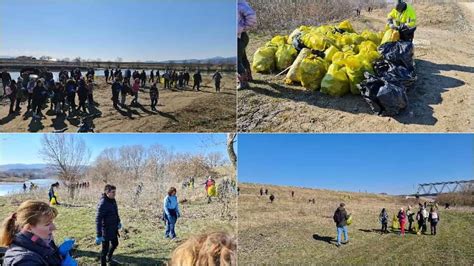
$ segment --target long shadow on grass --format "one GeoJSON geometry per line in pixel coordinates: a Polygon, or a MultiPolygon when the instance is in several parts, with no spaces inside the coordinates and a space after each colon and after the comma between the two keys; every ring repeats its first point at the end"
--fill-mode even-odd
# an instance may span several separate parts
{"type": "Polygon", "coordinates": [[[313,234],[313,239],[320,241],[325,242],[329,244],[333,244],[331,243],[334,242],[334,238],[330,236],[322,236],[317,234],[313,234]]]}
{"type": "MultiPolygon", "coordinates": [[[[433,105],[438,105],[442,103],[442,94],[450,89],[462,86],[466,83],[459,79],[454,78],[441,75],[441,71],[456,71],[461,72],[474,73],[474,67],[446,64],[438,64],[425,60],[419,59],[415,59],[417,78],[414,89],[408,91],[409,106],[406,111],[393,118],[401,123],[408,124],[433,125],[437,123],[438,120],[433,116],[433,105]]],[[[452,106],[452,108],[460,108],[456,106],[452,106]]]]}
{"type": "Polygon", "coordinates": [[[254,80],[248,89],[260,94],[266,95],[275,98],[279,98],[286,99],[297,102],[304,102],[311,105],[327,109],[335,109],[354,114],[363,113],[371,114],[372,112],[361,96],[353,95],[347,95],[343,97],[335,97],[324,94],[318,91],[316,92],[293,88],[270,81],[258,80],[254,80]]]}
{"type": "MultiPolygon", "coordinates": [[[[358,229],[359,231],[367,233],[372,233],[381,234],[381,229],[358,229]]],[[[388,233],[383,233],[386,234],[400,234],[400,230],[389,230],[388,233]]],[[[412,231],[405,230],[405,234],[416,234],[416,232],[412,231]]]]}
{"type": "MultiPolygon", "coordinates": [[[[118,254],[113,256],[113,258],[124,264],[143,265],[166,265],[167,259],[165,258],[159,258],[141,257],[137,257],[125,255],[118,254]]],[[[99,264],[100,257],[100,253],[98,252],[89,251],[81,250],[76,250],[73,252],[73,256],[78,258],[83,257],[87,257],[95,259],[99,264]]]]}

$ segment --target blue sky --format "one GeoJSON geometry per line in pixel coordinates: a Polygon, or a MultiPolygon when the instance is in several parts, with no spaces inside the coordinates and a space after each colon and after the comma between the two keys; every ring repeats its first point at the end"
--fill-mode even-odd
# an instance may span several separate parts
{"type": "Polygon", "coordinates": [[[474,135],[436,134],[334,134],[327,135],[319,134],[312,135],[305,134],[240,134],[239,139],[239,153],[238,174],[239,182],[246,182],[319,188],[335,190],[398,194],[415,193],[417,184],[426,182],[473,179],[473,141],[474,135]]]}
{"type": "Polygon", "coordinates": [[[0,55],[16,56],[23,55],[39,56],[48,55],[57,58],[68,57],[72,59],[78,56],[87,59],[115,60],[119,56],[125,61],[132,60],[142,60],[199,59],[220,56],[236,56],[236,0],[230,0],[79,0],[1,0],[0,7],[2,14],[0,18],[0,55]]]}
{"type": "MultiPolygon", "coordinates": [[[[227,157],[225,141],[226,139],[226,134],[147,134],[143,133],[137,134],[110,134],[102,133],[100,134],[87,134],[79,135],[85,142],[91,151],[91,159],[94,159],[104,148],[119,147],[126,145],[143,145],[145,148],[154,144],[160,144],[177,152],[203,153],[216,152],[221,152],[226,159],[227,157]]],[[[41,139],[43,134],[0,134],[0,165],[21,163],[24,164],[29,164],[44,163],[38,153],[41,147],[41,139]]]]}

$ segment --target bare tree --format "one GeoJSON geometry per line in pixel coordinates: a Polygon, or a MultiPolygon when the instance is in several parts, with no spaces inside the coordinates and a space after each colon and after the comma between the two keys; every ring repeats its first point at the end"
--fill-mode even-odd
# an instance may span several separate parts
{"type": "Polygon", "coordinates": [[[116,175],[119,171],[119,162],[117,149],[113,148],[106,148],[98,155],[94,163],[94,168],[96,172],[101,178],[103,183],[107,183],[111,182],[112,177],[116,175]]]}
{"type": "Polygon", "coordinates": [[[90,151],[83,140],[75,135],[49,134],[45,134],[41,140],[42,147],[39,152],[44,161],[48,163],[55,172],[60,180],[65,181],[69,189],[71,197],[74,198],[74,187],[69,185],[73,182],[76,182],[84,172],[85,168],[89,161],[90,155],[90,151]]]}
{"type": "Polygon", "coordinates": [[[127,172],[133,172],[133,177],[137,180],[139,179],[145,166],[146,155],[146,151],[143,146],[139,145],[134,145],[130,146],[125,146],[120,148],[119,153],[119,160],[121,161],[127,172]]]}
{"type": "Polygon", "coordinates": [[[235,153],[234,146],[234,142],[235,144],[237,134],[235,133],[227,133],[227,140],[226,142],[227,146],[227,150],[229,158],[234,168],[235,170],[237,166],[237,157],[235,153]]]}
{"type": "Polygon", "coordinates": [[[218,152],[212,152],[208,154],[206,158],[208,163],[210,167],[214,167],[221,166],[223,163],[223,157],[222,153],[218,152]]]}

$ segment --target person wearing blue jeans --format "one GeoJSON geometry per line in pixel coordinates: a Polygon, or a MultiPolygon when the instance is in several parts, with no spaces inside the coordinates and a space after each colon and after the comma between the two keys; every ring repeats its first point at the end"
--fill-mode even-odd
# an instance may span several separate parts
{"type": "Polygon", "coordinates": [[[344,244],[348,243],[349,241],[347,226],[347,221],[349,217],[345,209],[345,204],[343,203],[342,202],[335,212],[333,218],[337,228],[337,242],[336,246],[339,247],[341,246],[341,243],[344,244]],[[341,234],[344,233],[344,242],[341,242],[341,234]]]}
{"type": "Polygon", "coordinates": [[[176,188],[172,187],[168,190],[168,195],[166,196],[164,200],[163,207],[164,212],[163,216],[166,223],[166,227],[165,236],[167,238],[176,239],[175,226],[176,223],[178,218],[180,217],[180,213],[176,193],[177,192],[176,188]]]}

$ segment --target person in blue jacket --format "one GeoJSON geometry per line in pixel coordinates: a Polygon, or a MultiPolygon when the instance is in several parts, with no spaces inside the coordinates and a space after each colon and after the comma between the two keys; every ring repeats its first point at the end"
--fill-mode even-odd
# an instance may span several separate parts
{"type": "Polygon", "coordinates": [[[100,258],[101,260],[101,265],[106,265],[108,261],[110,263],[120,264],[116,260],[112,259],[113,254],[119,243],[118,241],[119,231],[122,227],[115,198],[116,194],[116,187],[107,183],[104,189],[104,193],[101,198],[97,206],[96,223],[96,245],[102,244],[102,249],[100,258]]]}
{"type": "Polygon", "coordinates": [[[171,187],[168,191],[168,195],[165,197],[163,205],[164,213],[164,219],[166,222],[166,226],[165,237],[167,238],[171,238],[172,240],[176,239],[175,226],[176,223],[178,218],[180,217],[180,213],[178,204],[178,200],[176,194],[177,191],[175,187],[171,187]]]}

